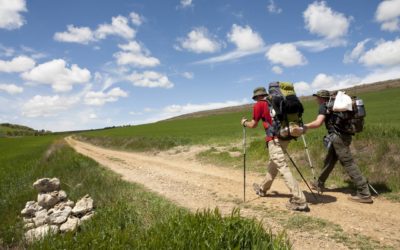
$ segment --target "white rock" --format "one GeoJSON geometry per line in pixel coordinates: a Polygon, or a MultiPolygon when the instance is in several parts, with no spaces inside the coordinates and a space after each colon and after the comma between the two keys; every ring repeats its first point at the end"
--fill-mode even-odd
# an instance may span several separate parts
{"type": "Polygon", "coordinates": [[[62,201],[58,203],[54,206],[54,209],[63,209],[65,207],[70,207],[71,209],[73,208],[75,203],[73,201],[69,200],[67,201],[62,201]]]}
{"type": "Polygon", "coordinates": [[[67,195],[66,195],[65,191],[61,190],[62,191],[55,191],[48,193],[39,193],[38,196],[38,204],[43,207],[46,208],[50,208],[57,204],[58,202],[66,199],[67,195]]]}
{"type": "Polygon", "coordinates": [[[53,209],[49,210],[48,215],[49,215],[48,222],[50,224],[61,224],[65,222],[70,214],[71,214],[72,208],[68,206],[65,206],[59,209],[53,209]]]}
{"type": "Polygon", "coordinates": [[[57,195],[53,195],[50,193],[40,193],[37,198],[38,202],[39,205],[43,207],[48,208],[52,207],[59,201],[57,195]]]}
{"type": "Polygon", "coordinates": [[[47,192],[58,191],[60,188],[60,180],[57,178],[51,178],[53,179],[47,178],[43,178],[38,180],[33,184],[33,187],[39,192],[43,192],[43,193],[47,192]]]}
{"type": "Polygon", "coordinates": [[[58,233],[58,227],[53,225],[49,226],[50,225],[43,225],[37,228],[31,229],[25,233],[25,237],[28,242],[34,242],[32,241],[37,240],[41,239],[50,233],[52,234],[54,233],[58,233]]]}
{"type": "Polygon", "coordinates": [[[25,224],[30,223],[34,223],[33,218],[23,218],[23,220],[25,224]]]}
{"type": "Polygon", "coordinates": [[[21,215],[25,216],[26,217],[30,217],[34,216],[35,212],[36,212],[42,209],[42,207],[38,205],[38,203],[34,201],[28,201],[25,206],[25,208],[21,211],[21,215]]]}
{"type": "Polygon", "coordinates": [[[41,210],[35,213],[35,218],[34,216],[33,221],[36,227],[42,226],[42,225],[46,224],[48,220],[48,216],[46,208],[41,210]]]}
{"type": "Polygon", "coordinates": [[[59,200],[61,201],[65,201],[67,199],[67,195],[65,191],[64,190],[60,190],[58,193],[59,200]]]}
{"type": "Polygon", "coordinates": [[[75,202],[70,200],[69,200],[65,202],[65,205],[70,207],[73,208],[75,204],[75,202]]]}
{"type": "Polygon", "coordinates": [[[33,223],[27,223],[22,227],[27,230],[31,229],[35,227],[35,224],[33,223]]]}
{"type": "Polygon", "coordinates": [[[81,218],[80,219],[81,222],[88,220],[94,216],[95,212],[94,211],[90,211],[92,212],[89,212],[86,214],[81,218]]]}
{"type": "Polygon", "coordinates": [[[73,231],[77,228],[80,223],[80,222],[79,218],[73,217],[69,217],[67,221],[60,226],[60,231],[64,233],[65,232],[69,232],[73,231]]]}
{"type": "Polygon", "coordinates": [[[72,214],[79,216],[81,216],[93,210],[93,199],[88,195],[86,195],[78,201],[72,211],[72,214]]]}

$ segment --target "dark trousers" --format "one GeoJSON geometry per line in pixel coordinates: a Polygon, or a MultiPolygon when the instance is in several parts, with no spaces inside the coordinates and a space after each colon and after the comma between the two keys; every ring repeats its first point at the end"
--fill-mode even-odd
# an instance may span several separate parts
{"type": "Polygon", "coordinates": [[[350,145],[353,138],[349,135],[344,135],[330,134],[331,138],[331,142],[326,156],[324,162],[324,166],[320,175],[318,181],[320,185],[324,185],[325,181],[326,181],[338,160],[345,169],[347,173],[357,188],[357,195],[361,197],[369,197],[370,193],[367,181],[356,164],[355,163],[350,150],[350,145]]]}

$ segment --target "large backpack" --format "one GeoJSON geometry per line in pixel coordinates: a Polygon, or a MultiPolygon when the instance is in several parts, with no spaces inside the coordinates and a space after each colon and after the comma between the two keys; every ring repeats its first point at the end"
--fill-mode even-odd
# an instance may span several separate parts
{"type": "Polygon", "coordinates": [[[296,138],[301,135],[292,133],[291,132],[293,128],[303,128],[302,116],[304,109],[302,104],[299,99],[296,95],[293,84],[286,82],[271,82],[268,88],[270,105],[273,109],[276,115],[273,117],[276,134],[279,138],[284,139],[291,139],[296,138]]]}
{"type": "Polygon", "coordinates": [[[366,116],[366,111],[364,105],[363,100],[355,96],[351,96],[352,102],[352,111],[343,111],[341,112],[333,111],[333,106],[335,99],[335,93],[333,93],[327,103],[327,108],[330,113],[332,113],[331,120],[332,124],[337,132],[340,132],[353,135],[356,133],[362,132],[364,127],[364,119],[366,116]]]}

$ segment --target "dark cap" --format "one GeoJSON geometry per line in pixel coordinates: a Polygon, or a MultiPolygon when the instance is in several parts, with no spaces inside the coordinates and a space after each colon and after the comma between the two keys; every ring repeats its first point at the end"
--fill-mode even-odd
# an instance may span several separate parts
{"type": "Polygon", "coordinates": [[[265,96],[269,94],[267,93],[265,88],[263,87],[258,87],[256,88],[255,88],[253,92],[253,96],[252,99],[255,100],[257,96],[265,96]]]}
{"type": "Polygon", "coordinates": [[[318,92],[312,95],[315,96],[323,98],[329,98],[330,96],[330,92],[327,90],[318,90],[320,91],[316,91],[318,92]]]}

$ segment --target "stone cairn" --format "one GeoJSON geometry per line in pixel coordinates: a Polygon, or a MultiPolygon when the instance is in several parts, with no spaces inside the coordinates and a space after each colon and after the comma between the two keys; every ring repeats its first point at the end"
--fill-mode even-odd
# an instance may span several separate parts
{"type": "Polygon", "coordinates": [[[36,181],[33,186],[39,193],[36,201],[28,201],[21,213],[25,224],[24,227],[27,231],[25,235],[26,240],[30,242],[40,239],[50,233],[61,233],[73,231],[77,229],[81,223],[91,218],[94,214],[93,199],[88,195],[86,195],[75,203],[67,198],[66,192],[60,189],[60,180],[57,178],[43,178],[36,181]]]}

